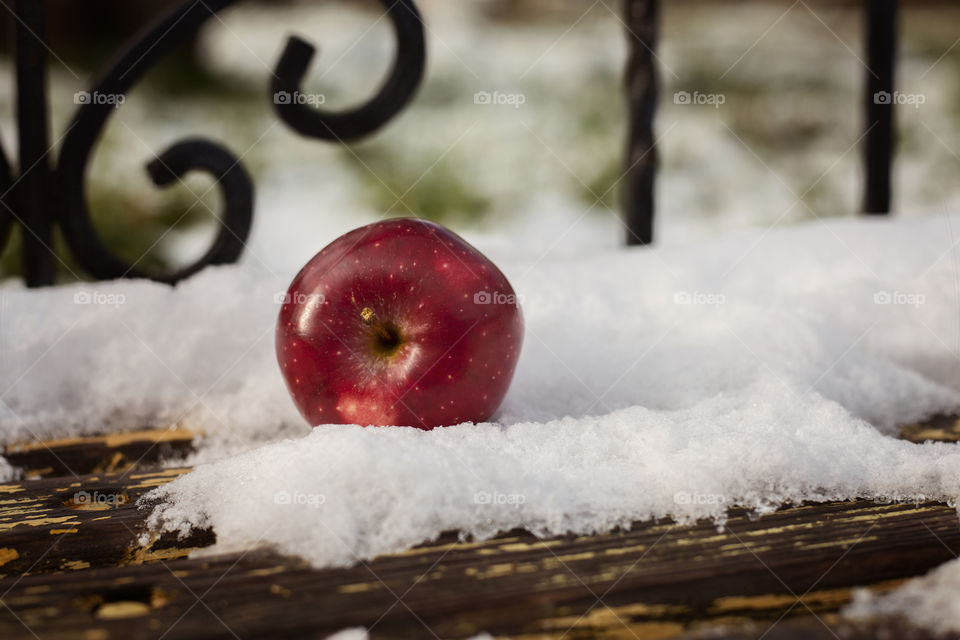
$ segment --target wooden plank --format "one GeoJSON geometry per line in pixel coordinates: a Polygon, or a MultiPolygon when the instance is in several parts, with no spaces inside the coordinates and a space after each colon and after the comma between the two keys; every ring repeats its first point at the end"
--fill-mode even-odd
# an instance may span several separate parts
{"type": "Polygon", "coordinates": [[[0,449],[0,454],[14,466],[22,470],[23,478],[30,479],[108,472],[124,471],[135,467],[140,468],[155,466],[161,461],[185,456],[193,450],[193,441],[197,433],[177,428],[163,429],[143,429],[120,433],[9,444],[0,449]]]}
{"type": "MultiPolygon", "coordinates": [[[[22,620],[42,637],[81,637],[80,630],[97,629],[99,638],[153,638],[180,619],[165,638],[230,635],[219,619],[240,638],[278,632],[290,637],[311,636],[380,619],[376,629],[388,637],[424,637],[426,623],[439,637],[462,637],[481,630],[506,634],[565,633],[574,638],[626,632],[676,635],[706,621],[775,618],[796,604],[795,592],[813,611],[833,611],[848,600],[850,588],[859,585],[891,586],[897,580],[922,573],[960,553],[960,529],[955,510],[942,504],[874,504],[865,501],[794,506],[757,519],[735,509],[722,533],[711,522],[683,528],[667,521],[638,523],[632,530],[593,536],[540,539],[519,530],[487,542],[458,543],[452,534],[432,544],[346,569],[316,571],[295,560],[260,552],[207,559],[172,559],[185,551],[168,540],[168,553],[138,549],[135,542],[145,516],[129,502],[105,511],[78,511],[63,503],[76,491],[125,491],[131,498],[186,471],[181,469],[147,474],[93,476],[64,487],[51,479],[3,487],[5,503],[0,508],[0,543],[8,575],[0,584],[8,610],[0,613],[0,638],[21,629],[22,620]]],[[[214,538],[208,531],[183,545],[208,545],[214,538]]]]}
{"type": "Polygon", "coordinates": [[[82,475],[75,481],[71,478],[56,478],[0,485],[0,576],[82,569],[94,566],[110,566],[142,562],[158,555],[165,557],[185,556],[193,547],[211,544],[214,538],[211,532],[201,532],[182,542],[167,536],[145,549],[137,544],[136,537],[143,529],[144,512],[137,510],[135,503],[144,493],[189,471],[183,468],[147,472],[82,475]]]}
{"type": "Polygon", "coordinates": [[[955,442],[960,441],[960,416],[954,415],[940,415],[918,424],[908,426],[901,428],[901,437],[913,442],[935,441],[944,442],[955,442]]]}
{"type": "MultiPolygon", "coordinates": [[[[185,473],[190,469],[138,470],[131,459],[128,471],[17,482],[0,487],[0,595],[0,637],[21,637],[26,623],[42,638],[156,638],[171,629],[164,638],[275,635],[315,638],[347,626],[376,624],[375,637],[430,637],[427,627],[441,637],[463,637],[482,630],[517,637],[612,637],[759,637],[783,614],[789,613],[765,638],[870,637],[878,629],[904,629],[905,637],[925,638],[924,633],[895,621],[851,625],[832,614],[849,600],[853,586],[886,589],[952,558],[960,549],[960,528],[955,510],[942,504],[882,505],[862,501],[789,507],[758,519],[735,509],[722,533],[709,523],[682,527],[667,521],[638,523],[631,530],[593,536],[540,539],[520,530],[483,542],[458,542],[454,533],[407,552],[387,555],[351,568],[317,571],[297,560],[262,551],[207,558],[184,558],[189,552],[214,542],[214,533],[201,530],[182,542],[168,535],[143,549],[136,541],[146,515],[133,504],[145,492],[185,473]],[[830,627],[808,614],[808,606],[830,627]]],[[[55,457],[75,447],[76,460],[92,460],[167,440],[157,432],[9,449],[14,455],[55,457]],[[88,445],[97,455],[80,453],[88,445]]],[[[903,430],[905,439],[956,441],[960,425],[954,415],[903,430]]],[[[182,433],[171,440],[188,449],[191,438],[182,433]]]]}

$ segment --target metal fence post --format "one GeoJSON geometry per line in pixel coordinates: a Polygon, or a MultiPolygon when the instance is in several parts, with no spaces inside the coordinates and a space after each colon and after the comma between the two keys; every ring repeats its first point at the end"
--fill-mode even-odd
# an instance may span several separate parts
{"type": "Polygon", "coordinates": [[[867,71],[865,93],[866,136],[865,155],[865,186],[863,204],[863,211],[868,214],[886,214],[890,211],[891,191],[891,170],[894,145],[894,72],[897,43],[897,0],[867,0],[865,8],[866,22],[867,71]]]}
{"type": "Polygon", "coordinates": [[[46,81],[46,44],[42,41],[44,30],[44,3],[40,0],[17,0],[15,5],[16,19],[15,33],[16,51],[17,118],[19,133],[19,178],[14,189],[13,208],[23,223],[22,239],[25,280],[28,286],[41,286],[54,284],[54,256],[52,250],[53,198],[50,192],[51,178],[46,81]]]}
{"type": "Polygon", "coordinates": [[[629,50],[625,81],[627,98],[628,131],[625,176],[623,191],[624,222],[627,229],[626,240],[628,245],[642,245],[651,243],[653,239],[654,185],[657,156],[654,146],[653,123],[658,95],[658,84],[654,58],[657,36],[659,0],[625,0],[625,21],[629,43],[629,50]]]}

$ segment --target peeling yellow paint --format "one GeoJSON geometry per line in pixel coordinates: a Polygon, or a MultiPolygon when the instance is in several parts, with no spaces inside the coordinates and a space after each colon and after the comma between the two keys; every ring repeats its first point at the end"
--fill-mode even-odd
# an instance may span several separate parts
{"type": "Polygon", "coordinates": [[[688,607],[681,605],[634,603],[632,604],[612,607],[603,605],[596,607],[583,616],[575,615],[552,618],[544,621],[542,625],[544,629],[560,629],[565,630],[577,627],[607,627],[620,626],[623,622],[635,617],[658,618],[668,616],[686,615],[690,611],[688,607]]]}
{"type": "Polygon", "coordinates": [[[72,514],[67,516],[50,518],[29,518],[14,522],[0,522],[0,531],[6,531],[22,525],[36,527],[45,526],[55,524],[80,524],[72,514]]]}
{"type": "Polygon", "coordinates": [[[570,554],[559,556],[557,556],[557,560],[564,563],[591,559],[595,557],[595,553],[592,551],[587,552],[583,552],[574,554],[570,554]]]}
{"type": "Polygon", "coordinates": [[[647,550],[648,546],[649,545],[642,544],[623,547],[617,547],[604,550],[604,555],[622,555],[632,553],[641,553],[647,550]]]}
{"type": "Polygon", "coordinates": [[[5,505],[23,505],[35,503],[39,503],[39,500],[35,498],[23,497],[25,498],[15,498],[7,500],[0,500],[0,506],[5,505]]]}
{"type": "Polygon", "coordinates": [[[186,468],[175,468],[153,472],[138,474],[133,474],[129,476],[130,479],[135,480],[162,477],[171,477],[181,475],[190,471],[192,469],[186,468]]]}
{"type": "Polygon", "coordinates": [[[284,572],[286,569],[286,567],[282,565],[277,566],[252,570],[248,572],[247,571],[247,575],[256,577],[273,575],[284,572]]]}
{"type": "Polygon", "coordinates": [[[0,566],[18,558],[20,553],[15,549],[5,547],[0,549],[0,566]]]}
{"type": "Polygon", "coordinates": [[[175,559],[187,556],[190,553],[201,547],[188,547],[184,548],[172,547],[155,550],[138,547],[133,552],[131,556],[126,560],[120,563],[123,565],[127,564],[134,565],[152,562],[175,559]]]}
{"type": "Polygon", "coordinates": [[[338,588],[338,592],[343,593],[359,593],[378,589],[382,588],[382,584],[378,582],[369,582],[367,583],[358,583],[342,585],[338,588]]]}
{"type": "Polygon", "coordinates": [[[875,536],[868,537],[862,536],[851,537],[851,538],[831,540],[824,542],[812,544],[807,544],[802,547],[806,550],[839,547],[843,548],[860,543],[874,541],[879,539],[875,536]]]}
{"type": "Polygon", "coordinates": [[[112,620],[123,619],[142,616],[146,614],[150,611],[150,607],[145,603],[133,601],[121,601],[103,604],[96,612],[96,617],[101,619],[112,620]]]}
{"type": "Polygon", "coordinates": [[[86,436],[20,443],[9,445],[6,450],[10,453],[22,453],[34,451],[39,451],[68,446],[102,444],[107,448],[114,448],[142,441],[159,443],[181,440],[191,440],[200,433],[179,429],[145,429],[141,430],[95,436],[86,436]]]}
{"type": "Polygon", "coordinates": [[[18,516],[34,516],[41,515],[48,512],[49,509],[41,505],[34,504],[34,506],[19,508],[13,508],[0,510],[0,512],[5,520],[18,516]]]}
{"type": "Polygon", "coordinates": [[[458,542],[446,543],[438,545],[420,546],[404,551],[395,553],[387,554],[391,557],[403,557],[427,553],[442,552],[453,550],[466,550],[477,549],[482,552],[495,553],[499,551],[490,547],[495,544],[500,544],[507,543],[508,546],[512,541],[519,541],[520,537],[510,537],[490,540],[467,542],[458,542]]]}
{"type": "Polygon", "coordinates": [[[475,574],[478,579],[487,579],[511,575],[516,571],[516,563],[499,563],[497,564],[493,564],[479,571],[475,574]]]}

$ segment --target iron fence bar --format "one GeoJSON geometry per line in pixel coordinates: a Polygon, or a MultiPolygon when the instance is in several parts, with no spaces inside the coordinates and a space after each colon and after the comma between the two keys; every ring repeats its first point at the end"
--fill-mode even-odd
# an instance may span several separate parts
{"type": "MultiPolygon", "coordinates": [[[[56,160],[49,148],[49,107],[47,98],[46,47],[44,37],[45,0],[15,0],[12,11],[15,31],[18,142],[20,178],[16,182],[0,146],[0,247],[2,251],[14,222],[23,226],[23,274],[28,287],[53,284],[56,274],[52,227],[57,223],[76,262],[94,278],[144,277],[172,284],[210,265],[237,261],[250,231],[253,213],[253,184],[240,159],[216,142],[196,137],[177,141],[146,165],[149,175],[158,188],[171,185],[189,171],[203,171],[214,177],[223,196],[223,210],[216,216],[220,228],[207,252],[195,262],[170,273],[151,272],[120,260],[99,238],[87,201],[86,176],[97,141],[125,95],[145,73],[217,13],[240,0],[181,0],[129,42],[86,90],[73,96],[78,105],[56,160]]],[[[409,103],[421,81],[425,65],[425,42],[422,21],[413,0],[379,0],[395,30],[396,44],[394,63],[386,80],[374,97],[352,109],[333,112],[300,103],[301,85],[316,48],[301,38],[290,37],[271,83],[273,105],[282,122],[304,136],[341,143],[364,137],[386,124],[409,103]]]]}
{"type": "Polygon", "coordinates": [[[628,245],[644,245],[653,241],[654,185],[657,162],[657,154],[654,144],[653,124],[658,94],[658,79],[653,53],[656,49],[659,11],[659,0],[625,0],[626,26],[629,48],[625,80],[627,99],[627,126],[628,130],[625,173],[622,196],[626,229],[626,240],[628,245]]]}
{"type": "Polygon", "coordinates": [[[15,28],[18,141],[20,179],[14,189],[13,205],[25,228],[22,233],[23,267],[27,286],[42,286],[52,284],[55,276],[54,257],[51,252],[54,198],[51,192],[51,165],[49,157],[48,107],[46,85],[46,51],[42,40],[44,31],[44,3],[37,0],[17,0],[15,4],[15,28]]]}
{"type": "Polygon", "coordinates": [[[886,214],[890,211],[891,193],[891,172],[894,147],[894,107],[896,100],[894,92],[894,77],[897,43],[897,0],[866,0],[866,26],[867,70],[865,91],[866,139],[864,160],[865,164],[865,179],[863,211],[868,214],[886,214]]]}

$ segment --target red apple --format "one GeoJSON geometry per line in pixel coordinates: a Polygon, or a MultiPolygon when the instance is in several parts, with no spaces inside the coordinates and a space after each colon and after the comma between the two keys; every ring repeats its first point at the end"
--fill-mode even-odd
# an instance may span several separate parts
{"type": "Polygon", "coordinates": [[[315,255],[292,281],[280,312],[275,338],[279,365],[295,404],[310,424],[406,425],[427,429],[439,426],[488,420],[501,404],[513,376],[524,336],[522,314],[513,289],[501,271],[485,256],[449,229],[423,220],[403,218],[368,225],[346,233],[315,255]]]}

